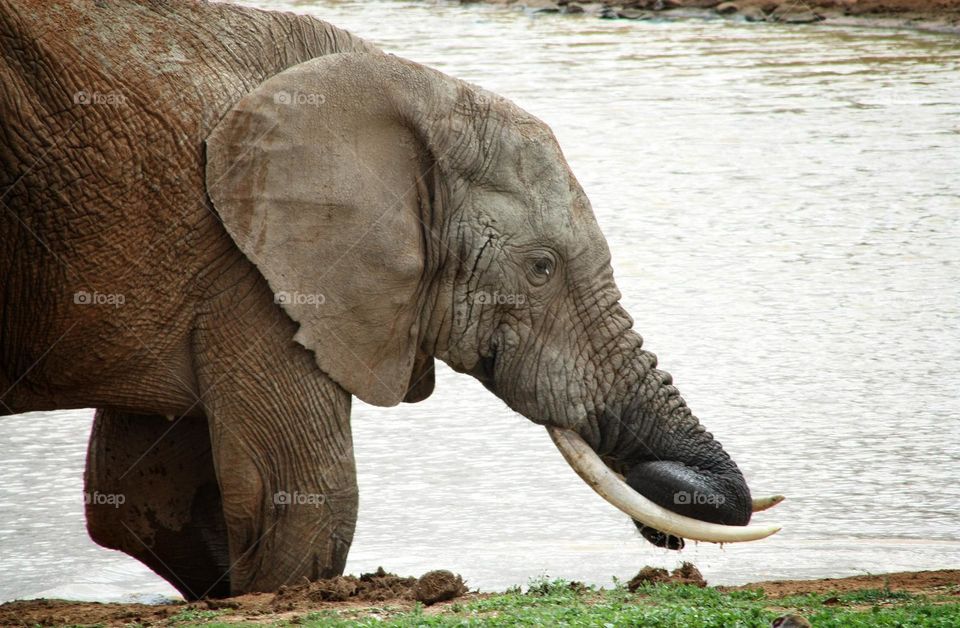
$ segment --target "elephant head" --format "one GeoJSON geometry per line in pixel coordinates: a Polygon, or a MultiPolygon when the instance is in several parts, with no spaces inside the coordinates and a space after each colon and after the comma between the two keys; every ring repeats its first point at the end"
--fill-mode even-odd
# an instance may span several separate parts
{"type": "Polygon", "coordinates": [[[572,174],[549,127],[503,98],[412,62],[373,52],[316,58],[271,77],[232,108],[207,140],[207,189],[230,236],[267,279],[279,303],[300,328],[295,339],[314,353],[318,366],[345,389],[368,403],[387,406],[425,398],[433,390],[433,358],[476,378],[517,412],[548,429],[566,459],[591,486],[634,519],[649,540],[678,548],[682,537],[717,542],[760,539],[778,528],[746,528],[752,509],[751,494],[736,464],[693,415],[632,326],[614,282],[609,250],[584,192],[572,174]]]}

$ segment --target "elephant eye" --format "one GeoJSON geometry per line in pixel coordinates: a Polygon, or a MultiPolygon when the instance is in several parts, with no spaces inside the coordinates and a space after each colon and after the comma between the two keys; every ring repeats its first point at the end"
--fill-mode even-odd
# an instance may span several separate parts
{"type": "Polygon", "coordinates": [[[551,275],[553,271],[553,261],[547,258],[543,257],[536,260],[533,265],[533,270],[535,274],[547,277],[551,275]]]}
{"type": "Polygon", "coordinates": [[[531,264],[529,277],[531,282],[535,285],[543,285],[547,283],[555,272],[555,262],[553,258],[543,254],[534,258],[531,264]]]}

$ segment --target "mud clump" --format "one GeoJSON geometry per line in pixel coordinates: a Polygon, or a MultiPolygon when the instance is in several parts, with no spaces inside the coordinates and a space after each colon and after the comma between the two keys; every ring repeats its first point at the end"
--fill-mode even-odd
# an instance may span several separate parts
{"type": "Polygon", "coordinates": [[[274,596],[270,606],[277,611],[296,609],[310,603],[331,602],[381,602],[391,600],[418,600],[428,605],[458,597],[467,592],[461,577],[444,570],[432,571],[419,578],[398,576],[387,572],[381,567],[376,572],[363,574],[359,577],[348,575],[281,587],[274,596]]]}
{"type": "Polygon", "coordinates": [[[661,568],[645,566],[629,581],[628,586],[629,591],[634,592],[645,584],[678,584],[698,586],[702,588],[707,586],[707,582],[697,568],[692,563],[685,562],[671,572],[661,568]]]}
{"type": "Polygon", "coordinates": [[[358,589],[357,578],[350,576],[340,576],[315,582],[307,587],[306,598],[314,602],[331,601],[336,602],[345,601],[357,595],[358,589]]]}
{"type": "Polygon", "coordinates": [[[670,582],[670,577],[668,571],[662,568],[645,566],[629,581],[628,588],[631,592],[635,592],[639,587],[645,584],[660,584],[670,582]]]}
{"type": "Polygon", "coordinates": [[[394,574],[385,572],[381,566],[375,573],[361,574],[357,595],[359,599],[366,601],[382,601],[392,599],[402,599],[410,597],[410,590],[415,586],[417,579],[413,577],[400,577],[394,574]]]}
{"type": "Polygon", "coordinates": [[[674,569],[671,574],[674,583],[693,585],[703,588],[707,587],[707,583],[699,570],[691,563],[685,561],[678,568],[674,569]]]}
{"type": "Polygon", "coordinates": [[[418,579],[411,591],[412,598],[429,606],[436,603],[450,600],[463,595],[467,593],[467,589],[461,577],[446,570],[435,570],[426,573],[418,579]]]}

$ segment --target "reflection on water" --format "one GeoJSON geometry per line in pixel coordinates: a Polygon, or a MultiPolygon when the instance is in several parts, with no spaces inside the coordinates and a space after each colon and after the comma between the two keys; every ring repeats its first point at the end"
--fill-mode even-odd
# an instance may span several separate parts
{"type": "MultiPolygon", "coordinates": [[[[679,556],[643,543],[627,520],[595,496],[562,461],[542,429],[513,414],[471,379],[442,370],[433,397],[420,404],[385,410],[356,403],[354,421],[361,496],[360,520],[348,571],[387,568],[414,575],[439,566],[461,572],[473,587],[502,588],[542,573],[598,583],[631,576],[643,564],[674,566],[679,559],[694,560],[712,583],[943,567],[960,563],[958,464],[960,460],[960,344],[958,286],[960,194],[960,49],[952,37],[848,28],[790,28],[722,22],[611,22],[582,17],[530,16],[506,9],[372,1],[291,4],[367,37],[396,52],[509,96],[553,127],[608,236],[625,305],[695,411],[738,461],[757,493],[785,492],[790,500],[760,519],[785,523],[784,531],[769,541],[722,547],[693,544],[679,556]]],[[[125,593],[172,593],[171,589],[130,558],[95,547],[84,533],[80,489],[89,411],[6,418],[0,424],[0,599],[44,593],[107,599],[125,593]]]]}

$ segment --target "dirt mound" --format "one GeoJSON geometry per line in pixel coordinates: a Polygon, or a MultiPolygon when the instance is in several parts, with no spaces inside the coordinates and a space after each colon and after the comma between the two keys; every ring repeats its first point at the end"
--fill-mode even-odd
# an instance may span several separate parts
{"type": "Polygon", "coordinates": [[[179,608],[169,605],[158,606],[142,604],[108,604],[39,599],[10,602],[0,605],[0,626],[38,626],[87,625],[101,625],[116,626],[128,624],[145,624],[158,623],[187,607],[183,604],[179,608]]]}
{"type": "Polygon", "coordinates": [[[692,563],[683,562],[681,566],[668,573],[667,569],[647,566],[641,569],[628,583],[628,588],[632,593],[645,584],[683,584],[706,587],[707,583],[697,568],[692,563]]]}
{"type": "Polygon", "coordinates": [[[359,578],[351,575],[342,576],[294,585],[281,586],[270,604],[278,610],[292,610],[305,602],[335,602],[356,601],[377,602],[386,600],[407,598],[418,579],[411,577],[401,577],[386,572],[381,566],[376,572],[363,574],[359,578]]]}
{"type": "Polygon", "coordinates": [[[468,592],[461,577],[445,570],[437,570],[426,573],[420,578],[398,576],[387,572],[381,566],[376,572],[363,574],[359,578],[351,575],[342,576],[295,585],[280,587],[270,604],[275,611],[295,610],[311,604],[322,602],[381,602],[391,600],[417,600],[428,605],[453,599],[468,592]]]}
{"type": "Polygon", "coordinates": [[[812,580],[763,581],[739,586],[722,586],[716,588],[722,591],[745,590],[762,590],[770,598],[788,597],[793,595],[839,593],[867,589],[885,589],[930,595],[938,593],[960,591],[960,570],[936,570],[938,571],[900,572],[877,575],[868,575],[843,578],[827,578],[812,580]]]}
{"type": "Polygon", "coordinates": [[[162,605],[76,602],[46,599],[15,601],[0,605],[0,626],[38,626],[84,625],[123,626],[132,624],[149,625],[164,625],[171,618],[189,616],[206,611],[222,611],[217,620],[232,624],[237,621],[283,621],[295,623],[300,614],[327,608],[362,608],[387,602],[409,608],[417,601],[430,605],[467,595],[467,589],[461,577],[445,570],[430,571],[420,578],[399,576],[387,572],[381,567],[376,572],[363,574],[358,577],[350,575],[282,587],[275,593],[253,593],[225,599],[210,599],[189,603],[181,602],[162,605]]]}

